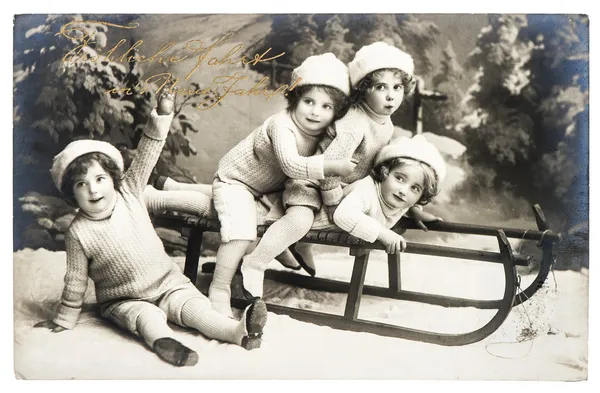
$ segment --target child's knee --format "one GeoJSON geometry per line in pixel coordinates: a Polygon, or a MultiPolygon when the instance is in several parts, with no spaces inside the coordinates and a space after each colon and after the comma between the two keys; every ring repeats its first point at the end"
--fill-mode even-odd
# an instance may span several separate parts
{"type": "Polygon", "coordinates": [[[122,328],[128,330],[134,334],[139,336],[146,325],[150,324],[154,325],[158,324],[162,324],[166,325],[167,317],[163,311],[155,305],[144,301],[136,301],[124,306],[116,309],[110,314],[110,319],[122,328]]]}
{"type": "Polygon", "coordinates": [[[166,313],[168,320],[182,326],[185,326],[182,317],[183,310],[186,308],[192,308],[198,311],[211,307],[210,302],[193,284],[189,283],[180,286],[173,291],[168,293],[160,302],[159,305],[160,309],[166,313]]]}
{"type": "Polygon", "coordinates": [[[293,215],[295,223],[297,224],[299,229],[306,231],[310,230],[314,221],[315,210],[311,207],[307,206],[291,206],[286,213],[293,215]]]}
{"type": "Polygon", "coordinates": [[[247,240],[252,241],[257,238],[257,233],[256,228],[257,224],[256,205],[254,196],[243,186],[224,183],[216,180],[213,186],[213,201],[216,212],[221,225],[220,233],[222,242],[226,243],[232,240],[247,240]]]}

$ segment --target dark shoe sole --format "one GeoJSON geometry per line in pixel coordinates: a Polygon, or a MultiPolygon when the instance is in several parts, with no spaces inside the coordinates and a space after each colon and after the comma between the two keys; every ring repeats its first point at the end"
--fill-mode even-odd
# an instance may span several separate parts
{"type": "Polygon", "coordinates": [[[262,343],[262,338],[260,337],[250,337],[246,336],[244,337],[243,337],[241,346],[245,349],[247,350],[251,350],[260,348],[262,343]]]}
{"type": "Polygon", "coordinates": [[[313,277],[316,275],[316,270],[311,267],[307,265],[302,256],[298,253],[296,251],[294,247],[296,245],[292,245],[289,249],[300,265],[307,273],[313,277]]]}
{"type": "Polygon", "coordinates": [[[194,366],[198,361],[198,354],[194,351],[180,343],[176,340],[168,337],[158,339],[155,341],[152,348],[159,358],[177,367],[190,366],[194,366]]]}
{"type": "Polygon", "coordinates": [[[246,328],[248,335],[242,338],[241,346],[247,350],[250,350],[260,348],[262,341],[262,337],[263,329],[266,324],[268,314],[266,304],[261,299],[257,299],[249,306],[246,316],[246,328]]]}
{"type": "MultiPolygon", "coordinates": [[[[295,271],[299,271],[303,268],[301,264],[300,266],[300,261],[298,266],[290,266],[285,264],[280,261],[278,261],[282,266],[288,269],[295,270],[295,271]]],[[[293,251],[292,254],[293,254],[295,258],[296,256],[293,251]]]]}
{"type": "MultiPolygon", "coordinates": [[[[275,258],[283,267],[293,270],[298,271],[302,269],[302,266],[298,265],[291,266],[286,264],[279,260],[280,259],[275,258]]],[[[288,248],[294,257],[295,259],[295,256],[292,249],[293,249],[293,245],[289,247],[288,248]]],[[[296,262],[298,262],[297,259],[296,262]]]]}
{"type": "Polygon", "coordinates": [[[250,337],[255,336],[262,335],[263,329],[266,324],[268,315],[267,307],[265,302],[259,298],[253,302],[248,310],[246,317],[246,328],[250,337]]]}
{"type": "Polygon", "coordinates": [[[250,301],[254,302],[260,299],[260,297],[257,297],[253,295],[248,291],[247,291],[245,287],[244,288],[242,283],[242,291],[245,298],[250,301]]]}

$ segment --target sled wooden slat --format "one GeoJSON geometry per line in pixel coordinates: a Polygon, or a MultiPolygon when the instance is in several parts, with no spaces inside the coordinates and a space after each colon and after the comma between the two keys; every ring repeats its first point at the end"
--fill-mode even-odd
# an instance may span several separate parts
{"type": "MultiPolygon", "coordinates": [[[[530,229],[526,230],[510,228],[497,227],[448,222],[442,222],[435,222],[427,223],[427,229],[435,231],[465,234],[493,236],[499,230],[503,230],[508,238],[513,238],[525,240],[540,240],[545,231],[530,229]]],[[[409,220],[403,220],[400,225],[404,229],[419,229],[419,227],[409,220]]],[[[544,237],[553,242],[557,242],[561,239],[558,234],[551,232],[547,232],[544,237]]]]}

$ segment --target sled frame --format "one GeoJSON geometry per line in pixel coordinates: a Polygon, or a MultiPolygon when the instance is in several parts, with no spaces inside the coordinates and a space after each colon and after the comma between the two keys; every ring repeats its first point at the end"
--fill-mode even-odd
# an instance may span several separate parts
{"type": "MultiPolygon", "coordinates": [[[[498,240],[499,252],[491,252],[439,246],[408,242],[406,252],[417,254],[466,259],[492,263],[503,264],[505,286],[502,298],[497,300],[480,300],[460,298],[402,290],[401,271],[401,254],[388,255],[388,288],[364,285],[370,252],[375,249],[385,249],[379,242],[367,243],[344,232],[320,231],[309,231],[301,241],[308,243],[349,247],[350,255],[355,257],[350,283],[302,275],[285,271],[267,270],[264,278],[307,289],[348,294],[343,315],[325,313],[267,303],[269,311],[290,316],[294,319],[343,330],[372,333],[377,335],[408,339],[448,346],[466,345],[477,342],[489,336],[501,326],[513,307],[532,297],[543,285],[554,262],[553,247],[561,238],[549,230],[548,225],[539,205],[534,204],[533,208],[539,230],[526,230],[445,222],[428,223],[428,229],[436,231],[493,236],[498,240]],[[481,309],[495,309],[496,313],[485,325],[471,332],[456,334],[438,333],[371,321],[358,318],[362,294],[401,300],[418,302],[446,307],[473,307],[481,309]],[[530,257],[514,254],[507,237],[528,240],[536,240],[544,252],[538,274],[532,283],[525,289],[520,289],[516,266],[529,266],[530,257]]],[[[203,236],[204,232],[219,232],[220,226],[218,220],[205,218],[162,216],[158,218],[162,225],[180,228],[183,236],[188,238],[184,273],[192,282],[196,282],[203,236]]],[[[417,229],[413,222],[404,219],[393,229],[401,234],[407,229],[417,229]]],[[[243,308],[249,304],[249,300],[232,298],[232,307],[243,308]]],[[[204,264],[202,273],[210,273],[215,264],[204,264]]],[[[262,237],[268,226],[258,226],[258,236],[262,237]]]]}

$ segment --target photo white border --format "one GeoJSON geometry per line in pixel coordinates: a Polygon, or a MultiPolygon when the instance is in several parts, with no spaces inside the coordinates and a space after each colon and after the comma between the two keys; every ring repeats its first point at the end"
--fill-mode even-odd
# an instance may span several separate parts
{"type": "MultiPolygon", "coordinates": [[[[16,381],[14,374],[13,348],[12,235],[12,220],[3,219],[0,226],[3,235],[2,246],[2,275],[5,285],[0,285],[3,310],[1,337],[4,341],[0,355],[0,379],[6,391],[45,392],[52,391],[71,392],[99,392],[141,389],[148,391],[192,391],[212,389],[240,389],[245,393],[283,390],[287,392],[304,391],[311,388],[362,390],[377,388],[395,390],[417,389],[422,390],[474,392],[518,391],[532,389],[548,392],[569,390],[574,392],[598,390],[597,346],[596,332],[598,290],[591,273],[589,299],[590,308],[588,381],[579,383],[535,382],[491,382],[389,381],[349,381],[337,382],[327,381],[275,382],[257,381],[252,383],[235,381],[205,381],[16,381]]],[[[99,13],[119,14],[130,13],[313,13],[538,13],[587,14],[590,18],[590,71],[596,63],[593,58],[597,53],[592,50],[596,35],[596,21],[591,2],[583,0],[525,2],[521,0],[503,0],[495,4],[479,1],[463,1],[432,0],[425,2],[396,2],[376,5],[372,2],[344,2],[341,10],[338,2],[325,2],[321,0],[304,0],[284,5],[282,1],[263,1],[253,2],[231,1],[225,6],[220,2],[189,3],[153,5],[146,1],[143,5],[128,2],[109,0],[94,4],[66,0],[58,2],[46,2],[34,1],[17,3],[9,1],[5,6],[10,10],[2,15],[2,37],[13,40],[13,14],[39,13],[99,13]]],[[[8,70],[8,60],[2,63],[2,106],[4,114],[1,118],[10,140],[0,143],[0,159],[5,168],[11,168],[10,197],[3,194],[0,206],[7,211],[1,217],[12,217],[12,177],[12,88],[3,84],[12,86],[12,69],[8,70]]],[[[597,144],[595,134],[590,131],[590,196],[597,181],[595,155],[597,144]]],[[[598,244],[599,239],[596,231],[591,229],[590,245],[598,244]]],[[[590,203],[590,223],[595,221],[594,205],[590,203]]],[[[591,85],[597,85],[595,75],[590,78],[590,91],[598,91],[591,85]]],[[[590,260],[595,261],[596,250],[590,246],[590,260]]],[[[599,113],[593,110],[593,95],[590,94],[590,114],[599,113]]],[[[590,115],[589,130],[594,129],[594,118],[590,115]]]]}

